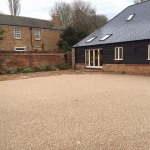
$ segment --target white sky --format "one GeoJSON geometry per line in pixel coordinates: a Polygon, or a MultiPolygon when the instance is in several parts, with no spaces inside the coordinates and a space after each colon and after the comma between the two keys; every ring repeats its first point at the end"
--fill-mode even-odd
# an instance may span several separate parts
{"type": "MultiPolygon", "coordinates": [[[[49,12],[52,7],[53,7],[54,3],[60,1],[64,1],[62,0],[21,0],[21,11],[20,16],[24,16],[36,18],[49,20],[50,19],[49,12]]],[[[133,3],[134,0],[91,0],[93,1],[88,0],[84,0],[84,1],[91,2],[94,7],[96,8],[97,12],[97,14],[103,14],[107,16],[110,20],[112,18],[120,12],[125,8],[133,3]]],[[[11,14],[9,13],[8,4],[8,0],[0,0],[0,12],[4,13],[5,14],[11,14]]],[[[66,2],[71,2],[75,0],[73,0],[63,0],[66,2]]]]}

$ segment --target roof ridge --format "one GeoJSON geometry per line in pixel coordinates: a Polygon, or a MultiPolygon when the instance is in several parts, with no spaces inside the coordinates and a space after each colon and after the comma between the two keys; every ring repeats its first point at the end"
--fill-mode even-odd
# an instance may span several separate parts
{"type": "Polygon", "coordinates": [[[7,16],[19,18],[23,18],[32,19],[44,21],[51,21],[49,20],[48,20],[36,18],[23,16],[16,16],[5,14],[0,14],[0,16],[7,16]]]}

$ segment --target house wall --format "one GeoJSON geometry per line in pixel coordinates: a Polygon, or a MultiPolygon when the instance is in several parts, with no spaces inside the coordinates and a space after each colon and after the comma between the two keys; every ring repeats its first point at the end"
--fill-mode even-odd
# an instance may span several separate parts
{"type": "MultiPolygon", "coordinates": [[[[150,60],[146,60],[148,59],[148,45],[150,45],[150,40],[145,40],[141,41],[135,41],[131,42],[119,43],[103,45],[94,46],[84,47],[80,47],[75,49],[75,65],[78,70],[78,66],[83,66],[84,66],[85,62],[85,50],[88,49],[94,49],[101,48],[103,51],[103,70],[108,71],[123,72],[127,72],[134,73],[132,72],[139,73],[148,73],[150,69],[150,60]],[[115,47],[123,47],[123,59],[122,61],[118,61],[114,60],[114,51],[115,47]]],[[[82,67],[79,67],[80,68],[82,67]]]]}
{"type": "Polygon", "coordinates": [[[44,29],[40,29],[41,31],[41,40],[35,40],[34,35],[34,30],[37,28],[32,28],[32,30],[31,31],[29,27],[8,26],[4,25],[2,27],[5,31],[4,35],[4,39],[1,41],[0,42],[0,50],[10,51],[14,51],[15,49],[15,47],[26,47],[28,51],[35,50],[42,50],[42,44],[44,44],[44,50],[57,50],[59,49],[57,45],[58,42],[60,38],[60,34],[61,32],[60,30],[44,29]],[[16,28],[20,28],[21,30],[21,39],[15,39],[14,36],[14,29],[16,28]],[[32,35],[31,37],[31,33],[32,31],[32,35]],[[31,41],[32,38],[32,43],[31,41]]]}

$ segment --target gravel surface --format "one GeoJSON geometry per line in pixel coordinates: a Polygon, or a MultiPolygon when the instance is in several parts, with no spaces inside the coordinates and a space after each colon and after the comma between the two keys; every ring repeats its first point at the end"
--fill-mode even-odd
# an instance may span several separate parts
{"type": "Polygon", "coordinates": [[[88,74],[64,75],[52,76],[13,80],[0,82],[0,150],[149,150],[150,148],[150,77],[142,76],[126,75],[104,74],[92,74],[88,74]]]}

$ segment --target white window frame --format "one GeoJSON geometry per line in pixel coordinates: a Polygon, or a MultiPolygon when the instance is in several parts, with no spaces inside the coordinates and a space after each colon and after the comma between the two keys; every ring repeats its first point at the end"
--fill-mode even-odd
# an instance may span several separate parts
{"type": "Polygon", "coordinates": [[[150,60],[150,45],[148,45],[148,60],[150,60]]]}
{"type": "Polygon", "coordinates": [[[93,66],[91,66],[90,61],[91,58],[90,51],[93,51],[93,60],[95,60],[95,50],[98,50],[98,58],[100,58],[100,51],[103,49],[86,49],[85,52],[85,67],[88,68],[102,68],[102,66],[100,66],[100,61],[102,60],[98,59],[98,66],[95,66],[95,61],[93,61],[93,66]],[[86,63],[87,59],[86,61],[87,57],[87,54],[88,52],[88,65],[87,62],[86,63]]]}
{"type": "Polygon", "coordinates": [[[123,47],[115,47],[115,48],[114,52],[115,50],[114,54],[115,52],[115,56],[114,60],[123,60],[123,47]],[[120,50],[122,50],[122,58],[120,58],[120,50]],[[117,56],[117,52],[118,50],[118,54],[117,56]]]}
{"type": "Polygon", "coordinates": [[[132,20],[135,14],[130,14],[127,19],[127,21],[128,21],[132,20]]]}
{"type": "Polygon", "coordinates": [[[92,37],[86,41],[86,43],[90,43],[91,42],[97,38],[95,35],[94,37],[92,37]]]}
{"type": "Polygon", "coordinates": [[[14,31],[14,38],[17,39],[21,39],[21,29],[19,28],[15,28],[14,31]]]}
{"type": "Polygon", "coordinates": [[[15,51],[26,51],[26,47],[15,47],[15,51]],[[16,50],[20,48],[25,50],[16,50]]]}
{"type": "Polygon", "coordinates": [[[34,32],[34,36],[35,40],[41,40],[41,30],[36,29],[34,32]]]}
{"type": "Polygon", "coordinates": [[[112,34],[106,34],[105,36],[100,39],[100,41],[104,41],[109,38],[112,34]]]}

